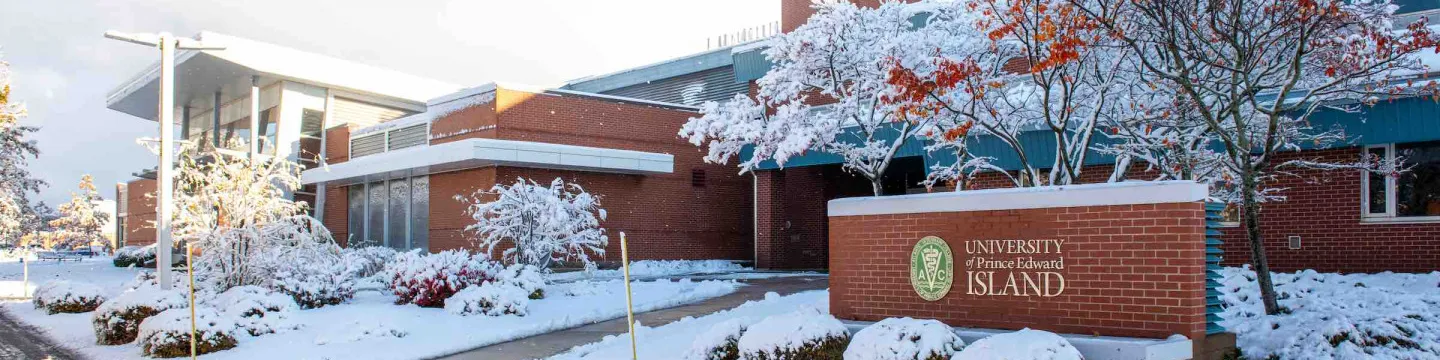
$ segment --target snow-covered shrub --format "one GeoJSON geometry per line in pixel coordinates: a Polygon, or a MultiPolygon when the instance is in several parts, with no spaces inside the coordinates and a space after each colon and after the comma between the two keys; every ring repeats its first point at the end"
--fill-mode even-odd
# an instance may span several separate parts
{"type": "Polygon", "coordinates": [[[348,272],[343,259],[337,255],[325,253],[319,253],[312,256],[297,256],[288,261],[290,266],[274,270],[275,278],[271,282],[271,287],[277,291],[291,296],[298,305],[306,309],[318,308],[328,305],[336,305],[346,301],[353,297],[355,280],[348,272]]]}
{"type": "Polygon", "coordinates": [[[37,309],[42,308],[46,310],[48,314],[65,313],[82,313],[96,310],[105,300],[102,289],[90,283],[78,282],[63,280],[51,280],[38,287],[34,294],[33,303],[37,309]]]}
{"type": "Polygon", "coordinates": [[[545,295],[545,279],[541,269],[532,265],[520,264],[512,264],[498,273],[496,277],[498,282],[507,284],[518,288],[522,290],[527,294],[528,298],[534,300],[543,299],[545,295]]]}
{"type": "Polygon", "coordinates": [[[433,254],[422,254],[419,249],[399,254],[386,268],[385,273],[390,282],[391,291],[397,296],[396,304],[415,304],[422,307],[430,307],[443,308],[447,299],[463,289],[495,280],[495,273],[499,270],[498,265],[490,261],[486,257],[474,255],[464,251],[450,250],[433,254]]]}
{"type": "Polygon", "coordinates": [[[1221,300],[1225,304],[1221,325],[1237,334],[1237,345],[1248,359],[1440,359],[1440,285],[1440,273],[1420,274],[1350,274],[1320,273],[1310,270],[1293,273],[1276,273],[1272,275],[1280,306],[1289,313],[1266,316],[1254,270],[1246,268],[1225,268],[1222,272],[1221,300]]]}
{"type": "Polygon", "coordinates": [[[367,246],[363,247],[355,247],[345,248],[342,253],[346,267],[346,272],[348,276],[358,279],[371,277],[383,271],[387,263],[391,261],[397,256],[398,252],[392,248],[381,246],[367,246]]]}
{"type": "Polygon", "coordinates": [[[144,267],[154,262],[156,257],[155,250],[155,245],[143,246],[145,247],[131,246],[127,246],[117,249],[111,263],[116,267],[129,267],[131,266],[144,267]]]}
{"type": "Polygon", "coordinates": [[[737,343],[742,359],[751,360],[814,360],[841,359],[850,339],[848,331],[842,323],[832,315],[808,307],[792,313],[769,317],[748,327],[737,343]]]}
{"type": "Polygon", "coordinates": [[[682,359],[687,360],[736,360],[740,359],[738,343],[745,330],[745,319],[731,319],[715,325],[705,332],[701,334],[692,342],[692,346],[682,359]]]}
{"type": "Polygon", "coordinates": [[[863,329],[856,333],[843,355],[846,360],[948,360],[964,346],[964,342],[950,327],[936,320],[920,320],[909,318],[887,318],[863,329]]]}
{"type": "Polygon", "coordinates": [[[470,286],[460,291],[445,301],[444,309],[448,312],[458,315],[472,315],[481,314],[489,316],[516,315],[523,316],[527,314],[530,293],[519,287],[505,282],[487,282],[479,286],[470,286]]]}
{"type": "Polygon", "coordinates": [[[603,256],[608,237],[599,225],[606,217],[606,211],[601,208],[597,197],[587,192],[580,186],[557,178],[547,187],[533,181],[520,178],[513,185],[496,184],[491,189],[478,191],[468,199],[457,195],[456,200],[469,203],[466,212],[475,222],[464,229],[475,234],[477,245],[491,256],[506,243],[513,245],[502,252],[500,259],[508,263],[523,263],[546,269],[555,261],[575,261],[588,268],[595,266],[590,256],[603,256]]]}
{"type": "MultiPolygon", "coordinates": [[[[174,308],[162,312],[145,320],[139,325],[139,340],[144,356],[167,358],[189,356],[191,349],[191,308],[174,308]]],[[[235,347],[238,343],[234,336],[237,329],[235,323],[210,307],[196,307],[195,311],[195,333],[197,340],[195,348],[197,354],[206,354],[235,347]]]]}
{"type": "Polygon", "coordinates": [[[1083,356],[1065,339],[1053,333],[1039,330],[1034,330],[1026,328],[1019,331],[994,335],[981,339],[966,347],[952,359],[954,360],[1084,360],[1083,356]]]}
{"type": "Polygon", "coordinates": [[[237,328],[253,336],[281,332],[300,328],[299,324],[289,321],[289,316],[291,312],[299,309],[299,305],[288,295],[257,286],[239,286],[226,291],[207,301],[206,305],[214,308],[227,318],[234,322],[237,328]]]}
{"type": "Polygon", "coordinates": [[[102,303],[92,316],[92,322],[99,345],[116,345],[129,343],[135,340],[142,321],[163,311],[175,308],[184,308],[188,306],[187,294],[181,289],[164,290],[150,286],[141,286],[102,303]]]}

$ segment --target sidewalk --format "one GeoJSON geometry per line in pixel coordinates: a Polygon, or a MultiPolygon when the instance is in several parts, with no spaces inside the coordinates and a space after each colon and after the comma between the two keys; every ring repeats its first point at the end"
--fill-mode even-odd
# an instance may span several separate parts
{"type": "MultiPolygon", "coordinates": [[[[577,346],[599,341],[605,336],[624,334],[629,331],[625,318],[611,320],[479,348],[439,358],[446,360],[526,360],[542,358],[558,354],[577,346]]],[[[766,292],[774,292],[785,295],[812,290],[828,289],[828,277],[823,276],[800,276],[737,280],[748,285],[739,288],[734,293],[693,304],[636,314],[635,320],[648,327],[656,327],[676,321],[687,316],[698,317],[739,306],[747,301],[763,299],[766,292]]]]}
{"type": "Polygon", "coordinates": [[[0,309],[0,359],[37,359],[62,360],[77,359],[81,358],[70,350],[55,344],[48,337],[41,335],[39,330],[16,321],[2,309],[0,309]]]}

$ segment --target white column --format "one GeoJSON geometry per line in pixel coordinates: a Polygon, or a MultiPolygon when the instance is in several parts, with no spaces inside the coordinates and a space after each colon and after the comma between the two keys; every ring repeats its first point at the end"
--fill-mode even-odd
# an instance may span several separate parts
{"type": "Polygon", "coordinates": [[[258,135],[260,131],[260,107],[259,103],[260,99],[260,90],[258,86],[259,79],[259,75],[252,75],[251,79],[250,100],[249,145],[249,152],[251,159],[255,159],[257,154],[259,154],[259,148],[258,135]]]}
{"type": "Polygon", "coordinates": [[[160,163],[158,168],[157,207],[156,229],[157,233],[157,266],[158,278],[161,289],[169,290],[172,286],[171,271],[172,234],[171,219],[173,197],[174,133],[174,62],[175,48],[179,43],[166,32],[159,35],[161,57],[159,121],[161,142],[160,149],[160,163]]]}

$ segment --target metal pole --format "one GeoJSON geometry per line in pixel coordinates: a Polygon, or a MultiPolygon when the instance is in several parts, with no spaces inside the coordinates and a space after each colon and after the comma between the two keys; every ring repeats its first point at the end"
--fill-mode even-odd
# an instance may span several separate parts
{"type": "Polygon", "coordinates": [[[173,197],[174,133],[174,62],[175,48],[178,43],[169,33],[160,33],[159,38],[159,46],[161,51],[159,120],[161,141],[160,152],[160,163],[158,168],[157,213],[156,223],[157,235],[157,269],[160,288],[166,290],[171,289],[173,280],[171,272],[172,258],[172,240],[171,217],[173,197]]]}
{"type": "Polygon", "coordinates": [[[629,268],[627,240],[624,232],[620,232],[622,251],[622,265],[624,276],[626,291],[627,315],[627,326],[629,327],[632,349],[632,360],[638,359],[638,354],[634,324],[633,303],[629,268]]]}
{"type": "Polygon", "coordinates": [[[189,278],[189,282],[190,322],[191,327],[190,338],[190,344],[191,358],[195,359],[197,355],[197,333],[195,301],[195,286],[193,272],[192,260],[193,254],[190,242],[187,241],[186,248],[186,252],[187,274],[189,278]]]}
{"type": "Polygon", "coordinates": [[[250,158],[253,160],[259,152],[259,147],[258,136],[260,129],[260,109],[259,101],[260,97],[260,91],[258,84],[260,80],[258,75],[252,75],[251,80],[250,100],[249,143],[249,150],[250,158]]]}
{"type": "Polygon", "coordinates": [[[24,298],[29,298],[30,294],[28,276],[28,265],[30,261],[28,261],[28,254],[29,250],[22,253],[20,260],[22,263],[23,271],[22,294],[24,298]]]}

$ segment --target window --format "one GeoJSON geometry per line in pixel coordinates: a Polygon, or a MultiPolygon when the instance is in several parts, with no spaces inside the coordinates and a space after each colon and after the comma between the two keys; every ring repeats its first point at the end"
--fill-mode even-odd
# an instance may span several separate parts
{"type": "Polygon", "coordinates": [[[313,168],[319,164],[317,160],[322,150],[323,145],[322,136],[325,111],[309,109],[303,109],[302,113],[300,139],[300,153],[298,157],[307,168],[313,168]]]}
{"type": "Polygon", "coordinates": [[[1390,176],[1386,174],[1366,173],[1362,179],[1362,213],[1365,218],[1372,220],[1440,220],[1440,141],[1391,144],[1371,146],[1365,149],[1364,155],[1368,159],[1378,159],[1389,163],[1399,158],[1412,169],[1398,176],[1390,176]]]}
{"type": "Polygon", "coordinates": [[[398,250],[421,249],[428,249],[428,177],[415,177],[353,185],[349,189],[349,240],[352,247],[369,246],[387,246],[398,250]]]}
{"type": "Polygon", "coordinates": [[[704,169],[692,169],[692,178],[691,176],[692,187],[703,188],[706,186],[706,175],[704,169]]]}

